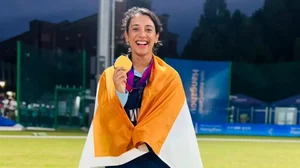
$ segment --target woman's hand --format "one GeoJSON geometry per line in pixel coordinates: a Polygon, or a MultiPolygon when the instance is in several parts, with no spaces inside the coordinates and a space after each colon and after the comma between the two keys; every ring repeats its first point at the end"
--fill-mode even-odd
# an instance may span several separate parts
{"type": "Polygon", "coordinates": [[[126,73],[124,69],[125,68],[116,68],[114,72],[113,79],[113,80],[116,90],[120,92],[121,93],[125,93],[126,91],[127,73],[126,75],[126,73]]]}

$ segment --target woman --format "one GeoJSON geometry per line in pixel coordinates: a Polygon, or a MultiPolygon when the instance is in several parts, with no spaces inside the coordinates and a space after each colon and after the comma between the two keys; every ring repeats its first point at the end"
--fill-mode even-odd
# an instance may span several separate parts
{"type": "Polygon", "coordinates": [[[182,83],[177,72],[163,61],[153,54],[154,46],[159,44],[159,35],[163,29],[157,16],[152,12],[147,9],[134,7],[125,13],[123,21],[123,28],[126,41],[130,48],[129,58],[132,60],[132,69],[127,73],[123,67],[109,67],[101,76],[98,87],[94,119],[83,151],[79,167],[84,168],[96,167],[115,168],[182,168],[186,167],[193,168],[202,168],[202,163],[193,126],[186,101],[182,83]]]}

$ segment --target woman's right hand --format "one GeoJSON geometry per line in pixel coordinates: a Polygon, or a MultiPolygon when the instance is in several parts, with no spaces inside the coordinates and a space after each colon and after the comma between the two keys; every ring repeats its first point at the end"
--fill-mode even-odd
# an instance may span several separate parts
{"type": "Polygon", "coordinates": [[[115,87],[115,89],[121,93],[126,93],[126,89],[127,75],[124,69],[125,68],[116,68],[113,75],[113,80],[115,87]]]}

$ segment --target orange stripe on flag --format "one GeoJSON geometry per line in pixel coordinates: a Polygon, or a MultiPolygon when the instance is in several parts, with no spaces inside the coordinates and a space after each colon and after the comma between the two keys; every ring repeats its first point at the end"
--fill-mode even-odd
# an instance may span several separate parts
{"type": "Polygon", "coordinates": [[[159,154],[161,148],[165,140],[168,135],[171,128],[178,115],[181,110],[185,100],[185,95],[179,75],[169,66],[159,59],[157,59],[153,73],[151,77],[151,81],[144,91],[144,95],[137,126],[135,127],[133,135],[133,141],[136,148],[139,142],[145,142],[150,145],[155,153],[159,154]]]}
{"type": "Polygon", "coordinates": [[[116,94],[112,78],[114,70],[113,68],[107,69],[100,78],[100,87],[98,95],[98,106],[93,120],[94,140],[94,149],[96,157],[107,156],[118,156],[145,142],[150,145],[156,154],[159,154],[161,148],[185,102],[185,96],[182,84],[179,75],[175,70],[160,59],[155,56],[154,66],[152,72],[149,83],[145,89],[142,104],[138,118],[138,123],[135,128],[128,118],[116,94]]]}

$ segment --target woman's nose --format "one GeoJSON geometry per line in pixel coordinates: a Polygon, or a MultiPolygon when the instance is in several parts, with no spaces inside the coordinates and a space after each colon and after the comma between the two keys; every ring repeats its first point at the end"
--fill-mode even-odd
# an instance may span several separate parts
{"type": "Polygon", "coordinates": [[[146,32],[143,30],[142,29],[139,33],[140,38],[141,37],[145,37],[146,36],[146,32]]]}

